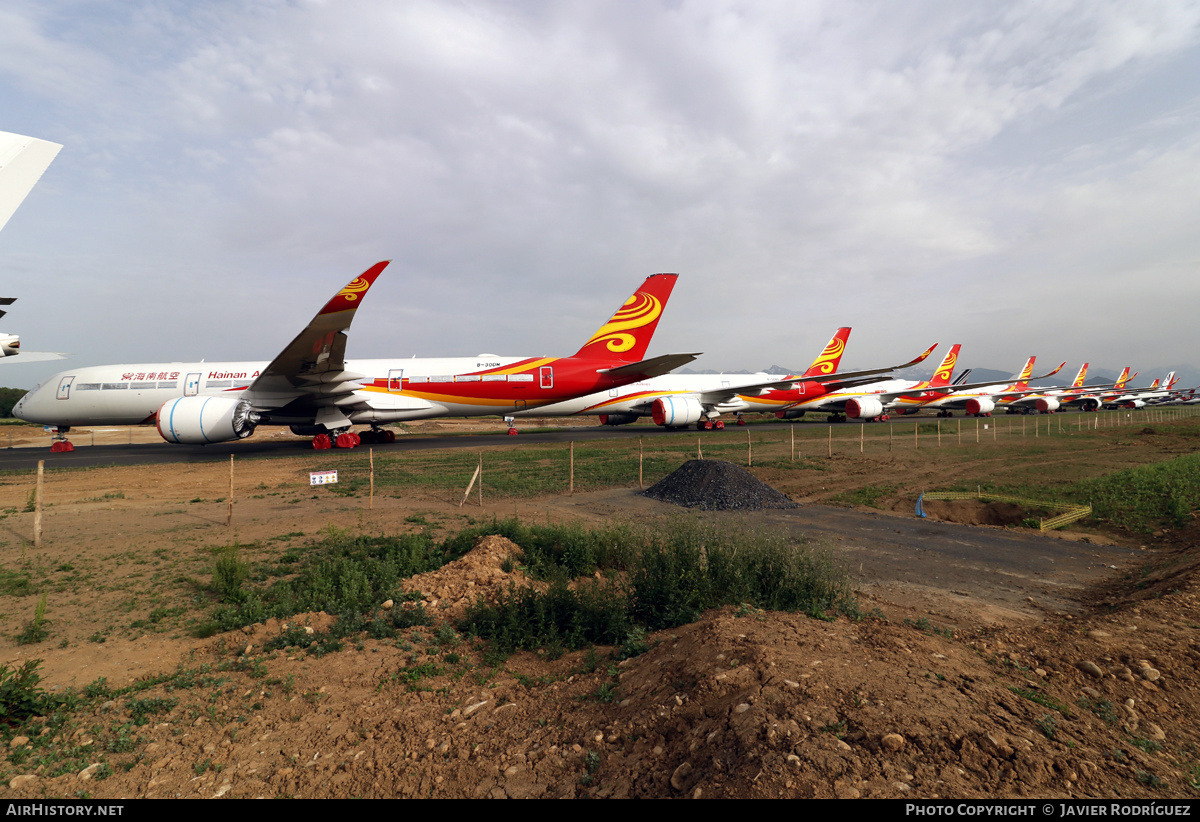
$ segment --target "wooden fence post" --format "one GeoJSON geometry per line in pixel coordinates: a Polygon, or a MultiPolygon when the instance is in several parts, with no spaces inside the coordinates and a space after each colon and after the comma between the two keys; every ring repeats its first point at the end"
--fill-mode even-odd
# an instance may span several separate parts
{"type": "Polygon", "coordinates": [[[229,489],[227,507],[227,519],[226,523],[227,527],[231,525],[233,509],[234,483],[234,454],[231,453],[229,467],[229,489]]]}
{"type": "Polygon", "coordinates": [[[35,493],[34,542],[35,547],[40,547],[42,530],[42,517],[44,465],[44,460],[39,460],[37,468],[37,481],[35,493]]]}

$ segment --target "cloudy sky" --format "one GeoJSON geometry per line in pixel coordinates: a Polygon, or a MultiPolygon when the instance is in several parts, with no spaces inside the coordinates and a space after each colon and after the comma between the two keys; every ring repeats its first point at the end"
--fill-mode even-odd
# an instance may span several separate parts
{"type": "MultiPolygon", "coordinates": [[[[72,352],[76,363],[272,358],[335,291],[378,259],[392,259],[350,330],[350,357],[572,354],[650,272],[682,274],[649,354],[705,350],[700,367],[736,369],[808,364],[839,324],[855,327],[842,367],[870,367],[909,358],[934,341],[964,344],[960,365],[1016,370],[1024,359],[1142,370],[1195,362],[1200,272],[1200,4],[1168,0],[992,3],[929,2],[649,2],[556,2],[6,0],[0,7],[0,129],[64,143],[62,152],[0,236],[3,293],[20,298],[3,322],[28,348],[72,352]]],[[[61,365],[6,365],[0,383],[28,387],[61,365]]]]}

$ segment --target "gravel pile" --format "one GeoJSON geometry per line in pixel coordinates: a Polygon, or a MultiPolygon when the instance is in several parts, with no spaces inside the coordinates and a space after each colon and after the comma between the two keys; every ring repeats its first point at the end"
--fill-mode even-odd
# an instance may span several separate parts
{"type": "Polygon", "coordinates": [[[745,469],[728,462],[716,460],[690,460],[664,479],[642,492],[644,496],[687,507],[708,510],[757,510],[771,508],[793,508],[799,506],[783,494],[758,479],[745,469]]]}

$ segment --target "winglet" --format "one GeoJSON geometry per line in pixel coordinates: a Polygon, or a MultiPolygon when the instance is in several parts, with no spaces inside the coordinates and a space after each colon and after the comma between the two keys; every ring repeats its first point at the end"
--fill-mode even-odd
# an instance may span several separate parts
{"type": "Polygon", "coordinates": [[[836,373],[845,349],[846,342],[852,329],[846,326],[838,329],[822,352],[813,362],[803,376],[808,377],[822,376],[836,373]]]}
{"type": "Polygon", "coordinates": [[[274,380],[285,379],[288,384],[295,385],[303,375],[344,370],[345,331],[349,328],[366,292],[390,261],[383,261],[374,265],[335,294],[300,333],[267,367],[251,387],[252,391],[265,388],[274,380]]]}
{"type": "Polygon", "coordinates": [[[318,312],[318,316],[356,309],[361,299],[390,261],[381,261],[350,282],[341,290],[318,312]]]}
{"type": "Polygon", "coordinates": [[[581,348],[574,356],[582,358],[612,360],[634,363],[642,360],[677,279],[678,274],[656,274],[647,278],[643,284],[617,311],[581,348]]]}
{"type": "Polygon", "coordinates": [[[932,352],[936,349],[939,343],[934,343],[920,355],[916,358],[895,370],[897,370],[913,366],[922,362],[929,357],[932,352]]]}

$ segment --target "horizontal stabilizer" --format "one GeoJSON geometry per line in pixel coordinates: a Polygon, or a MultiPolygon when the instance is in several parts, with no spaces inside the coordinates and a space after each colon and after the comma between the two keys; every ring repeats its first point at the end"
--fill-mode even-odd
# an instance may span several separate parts
{"type": "Polygon", "coordinates": [[[598,373],[602,373],[615,377],[625,378],[633,376],[638,376],[645,378],[660,376],[695,360],[701,353],[692,353],[663,355],[638,362],[607,369],[598,369],[598,373]]]}

